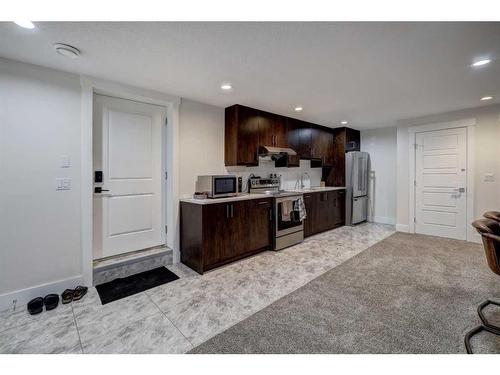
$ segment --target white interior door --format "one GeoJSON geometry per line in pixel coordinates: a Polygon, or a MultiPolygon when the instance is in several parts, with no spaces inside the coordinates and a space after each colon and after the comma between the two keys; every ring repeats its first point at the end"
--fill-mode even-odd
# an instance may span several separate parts
{"type": "Polygon", "coordinates": [[[94,171],[102,171],[103,181],[93,185],[103,189],[102,193],[94,193],[94,233],[93,254],[95,259],[116,255],[165,244],[163,203],[162,194],[162,129],[166,116],[166,111],[163,107],[100,95],[94,95],[93,132],[94,171]]]}
{"type": "Polygon", "coordinates": [[[467,196],[466,192],[467,180],[467,137],[466,128],[456,128],[444,130],[416,133],[415,196],[415,231],[419,233],[466,240],[466,218],[467,196]]]}

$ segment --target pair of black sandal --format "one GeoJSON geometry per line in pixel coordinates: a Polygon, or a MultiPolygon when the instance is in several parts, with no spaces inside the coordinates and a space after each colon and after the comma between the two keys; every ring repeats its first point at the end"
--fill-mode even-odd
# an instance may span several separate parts
{"type": "Polygon", "coordinates": [[[47,312],[48,311],[54,309],[58,306],[59,302],[59,296],[56,294],[47,294],[44,298],[40,297],[35,298],[30,301],[27,306],[28,312],[32,315],[38,314],[42,312],[44,305],[47,312]]]}
{"type": "MultiPolygon", "coordinates": [[[[44,305],[47,312],[48,311],[54,309],[58,306],[59,302],[59,295],[55,294],[49,294],[43,298],[39,297],[32,299],[27,305],[28,312],[32,315],[38,314],[42,312],[44,305]]],[[[78,286],[74,289],[67,289],[63,292],[61,296],[63,305],[71,302],[80,300],[87,292],[89,288],[82,286],[78,286]]]]}
{"type": "Polygon", "coordinates": [[[87,287],[82,286],[78,286],[74,289],[67,289],[63,292],[61,296],[62,298],[62,303],[65,304],[69,303],[73,301],[77,301],[81,299],[87,293],[88,289],[87,287]]]}

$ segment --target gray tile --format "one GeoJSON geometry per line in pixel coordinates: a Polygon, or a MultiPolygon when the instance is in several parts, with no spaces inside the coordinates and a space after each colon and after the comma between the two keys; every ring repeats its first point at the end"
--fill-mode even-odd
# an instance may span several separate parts
{"type": "Polygon", "coordinates": [[[0,353],[40,353],[55,354],[70,353],[75,354],[82,353],[78,334],[74,320],[68,323],[42,324],[37,321],[26,324],[21,327],[13,328],[0,333],[0,353]]]}
{"type": "Polygon", "coordinates": [[[197,277],[183,278],[177,280],[145,291],[145,293],[151,298],[153,302],[159,306],[172,306],[193,298],[200,295],[213,293],[215,290],[215,284],[209,280],[206,276],[198,276],[197,277]]]}
{"type": "Polygon", "coordinates": [[[170,320],[193,345],[197,345],[215,335],[235,324],[249,315],[248,310],[240,304],[231,296],[221,293],[209,295],[201,295],[171,307],[167,306],[159,306],[170,320]]]}
{"type": "Polygon", "coordinates": [[[87,341],[94,337],[99,336],[103,330],[111,330],[120,328],[138,320],[154,314],[159,311],[155,304],[143,293],[141,293],[128,297],[103,305],[101,303],[95,288],[89,288],[88,294],[84,300],[73,303],[73,309],[75,318],[82,341],[87,341]]]}
{"type": "Polygon", "coordinates": [[[70,324],[73,320],[73,315],[70,303],[63,305],[64,304],[59,303],[58,307],[49,311],[44,310],[41,314],[31,315],[29,314],[25,306],[20,306],[15,312],[7,311],[0,313],[0,333],[11,328],[20,327],[30,323],[37,324],[42,327],[49,326],[55,324],[70,324]]]}
{"type": "Polygon", "coordinates": [[[178,264],[173,264],[165,266],[170,270],[170,271],[174,273],[180,278],[186,278],[199,276],[199,274],[195,271],[181,263],[176,263],[178,264]]]}
{"type": "Polygon", "coordinates": [[[84,353],[112,353],[143,354],[164,353],[168,354],[177,353],[184,353],[191,349],[192,345],[189,342],[181,333],[161,312],[136,321],[124,327],[113,330],[104,329],[101,335],[82,342],[84,353]]]}

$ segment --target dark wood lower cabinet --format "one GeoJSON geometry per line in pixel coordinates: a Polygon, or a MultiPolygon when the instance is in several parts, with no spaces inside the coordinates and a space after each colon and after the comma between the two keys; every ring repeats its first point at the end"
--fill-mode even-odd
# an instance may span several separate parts
{"type": "Polygon", "coordinates": [[[272,201],[270,198],[222,203],[200,204],[185,202],[181,202],[181,261],[188,266],[201,274],[205,271],[235,260],[271,248],[272,201]]]}
{"type": "Polygon", "coordinates": [[[304,201],[306,209],[307,217],[304,223],[304,236],[306,237],[328,230],[344,225],[345,221],[345,190],[333,190],[335,191],[315,192],[304,194],[304,201]]]}

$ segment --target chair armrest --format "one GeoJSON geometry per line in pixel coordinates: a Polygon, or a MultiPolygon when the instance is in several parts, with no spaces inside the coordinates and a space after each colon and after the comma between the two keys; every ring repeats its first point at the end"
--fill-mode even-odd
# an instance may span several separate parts
{"type": "Polygon", "coordinates": [[[482,236],[489,238],[495,241],[500,243],[500,236],[494,234],[488,233],[481,233],[482,236]]]}

